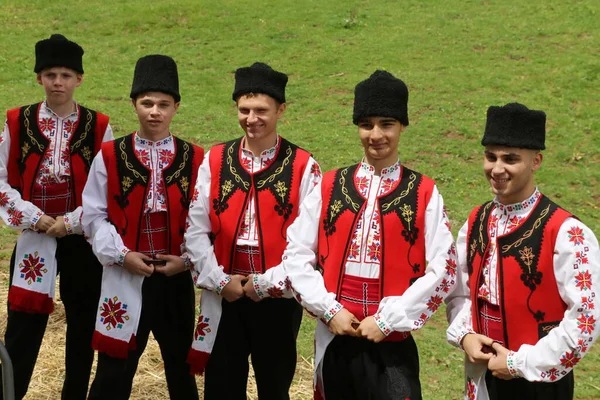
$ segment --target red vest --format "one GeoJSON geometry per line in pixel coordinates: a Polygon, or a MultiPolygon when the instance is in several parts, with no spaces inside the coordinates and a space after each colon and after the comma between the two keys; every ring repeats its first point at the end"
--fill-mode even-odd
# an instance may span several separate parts
{"type": "MultiPolygon", "coordinates": [[[[139,245],[142,222],[148,191],[150,187],[150,171],[141,163],[135,155],[134,134],[130,135],[102,144],[102,153],[108,176],[107,191],[107,209],[108,219],[114,226],[128,248],[137,251],[139,245]]],[[[204,153],[203,149],[180,139],[174,137],[175,147],[175,155],[173,161],[163,172],[167,205],[168,235],[168,244],[169,254],[177,255],[181,254],[180,246],[183,241],[186,219],[196,180],[198,169],[202,161],[204,153]]]]}
{"type": "Polygon", "coordinates": [[[250,173],[242,166],[240,149],[242,138],[212,147],[210,153],[211,186],[210,193],[210,217],[214,250],[217,260],[226,273],[230,273],[238,235],[249,200],[252,195],[256,208],[260,264],[261,272],[279,264],[287,243],[286,236],[287,229],[295,219],[298,213],[301,181],[311,154],[280,137],[279,149],[273,161],[263,169],[255,173],[250,173]]]}
{"type": "MultiPolygon", "coordinates": [[[[48,150],[49,140],[41,133],[38,123],[39,109],[43,103],[39,103],[7,111],[7,121],[10,133],[11,144],[7,169],[8,173],[8,182],[14,189],[18,190],[24,200],[31,201],[33,186],[37,178],[44,155],[48,150]]],[[[75,208],[82,205],[82,194],[93,159],[100,149],[108,123],[109,117],[79,105],[79,114],[76,128],[69,142],[71,169],[70,189],[75,208]]]]}
{"type": "MultiPolygon", "coordinates": [[[[382,250],[379,279],[380,298],[401,295],[415,281],[423,275],[426,267],[425,248],[425,212],[434,188],[434,181],[419,173],[403,167],[401,178],[391,192],[377,199],[381,216],[381,246],[382,250]]],[[[322,186],[322,200],[321,219],[319,226],[318,269],[323,273],[326,288],[330,292],[335,292],[339,296],[350,244],[358,221],[366,206],[366,200],[355,187],[355,175],[359,165],[355,165],[341,169],[327,172],[323,177],[322,186]]]]}
{"type": "MultiPolygon", "coordinates": [[[[514,351],[518,350],[522,344],[534,344],[560,323],[567,307],[560,297],[554,273],[553,257],[557,234],[563,222],[572,215],[558,206],[545,196],[541,196],[528,217],[520,226],[511,232],[497,238],[498,263],[497,268],[500,297],[500,307],[504,328],[504,342],[506,347],[514,351]]],[[[493,206],[492,201],[472,210],[469,218],[467,263],[472,304],[473,326],[477,332],[481,332],[477,308],[477,293],[481,284],[483,265],[489,247],[488,224],[493,206]]]]}

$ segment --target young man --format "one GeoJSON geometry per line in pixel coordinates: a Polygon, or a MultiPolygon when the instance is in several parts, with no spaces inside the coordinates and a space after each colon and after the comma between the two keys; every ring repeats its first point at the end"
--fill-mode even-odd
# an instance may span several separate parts
{"type": "Polygon", "coordinates": [[[204,150],[171,135],[170,125],[180,103],[177,67],[174,59],[160,54],[141,57],[137,62],[130,96],[140,124],[136,132],[104,145],[92,165],[92,173],[84,191],[84,229],[89,236],[95,253],[104,267],[99,308],[92,346],[99,352],[97,372],[90,391],[90,399],[128,399],[139,359],[145,348],[151,331],[161,348],[170,399],[198,399],[197,387],[186,360],[194,328],[194,292],[189,263],[181,253],[186,217],[204,150]]]}
{"type": "Polygon", "coordinates": [[[315,361],[317,389],[315,398],[341,399],[421,399],[418,352],[410,331],[421,328],[441,304],[455,283],[455,247],[442,199],[433,180],[402,165],[398,158],[399,139],[408,124],[408,89],[402,81],[385,71],[376,71],[368,79],[356,85],[353,121],[358,127],[359,136],[364,149],[364,158],[360,163],[326,173],[321,183],[302,204],[299,217],[288,230],[289,243],[280,265],[259,276],[253,275],[256,291],[247,283],[248,296],[258,300],[285,288],[295,292],[297,300],[320,319],[317,324],[315,361]]]}
{"type": "Polygon", "coordinates": [[[475,208],[459,233],[457,241],[458,255],[457,289],[448,300],[448,340],[465,351],[466,393],[467,399],[562,400],[573,398],[574,379],[572,370],[589,349],[598,334],[597,322],[600,318],[600,307],[598,303],[600,268],[600,254],[597,241],[592,231],[572,215],[540,193],[534,183],[534,172],[541,167],[545,145],[545,113],[516,103],[499,107],[493,106],[488,109],[486,127],[482,142],[484,149],[484,172],[495,196],[494,200],[475,208]]]}
{"type": "Polygon", "coordinates": [[[302,316],[302,308],[292,299],[273,299],[257,304],[244,296],[244,282],[250,274],[263,272],[280,262],[286,243],[286,230],[297,216],[300,203],[313,190],[321,175],[319,166],[309,153],[284,139],[277,132],[277,123],[286,109],[285,88],[288,76],[262,63],[236,70],[233,98],[237,106],[239,124],[246,134],[241,138],[213,147],[206,156],[200,169],[194,198],[189,215],[189,226],[185,236],[187,249],[196,270],[195,284],[203,288],[201,313],[189,359],[194,372],[201,374],[207,361],[205,380],[205,399],[245,399],[249,366],[247,356],[251,355],[259,395],[261,399],[289,399],[289,391],[296,365],[296,340],[302,316]]]}
{"type": "Polygon", "coordinates": [[[54,34],[50,38],[37,42],[35,48],[37,81],[44,89],[46,98],[43,102],[9,110],[6,123],[0,139],[0,215],[8,226],[22,230],[11,258],[10,285],[8,300],[8,316],[5,343],[13,364],[16,398],[21,400],[26,394],[46,328],[49,314],[53,311],[56,277],[60,271],[60,294],[65,308],[67,327],[65,369],[62,399],[85,399],[93,360],[91,341],[94,328],[94,316],[99,294],[102,269],[82,234],[80,218],[82,210],[82,193],[93,158],[100,149],[102,141],[112,140],[112,131],[108,123],[108,117],[80,105],[73,100],[74,91],[83,81],[82,57],[84,52],[80,46],[59,34],[54,34]]]}

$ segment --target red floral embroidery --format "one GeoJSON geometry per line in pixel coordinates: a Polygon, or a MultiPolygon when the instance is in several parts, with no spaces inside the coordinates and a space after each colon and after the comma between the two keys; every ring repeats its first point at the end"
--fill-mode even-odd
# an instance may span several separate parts
{"type": "Polygon", "coordinates": [[[368,247],[368,254],[372,260],[374,260],[378,261],[380,256],[381,256],[381,251],[379,243],[373,242],[368,247]]]}
{"type": "Polygon", "coordinates": [[[349,251],[348,254],[348,258],[356,259],[358,257],[360,248],[356,241],[353,241],[350,245],[349,251]]]}
{"type": "Polygon", "coordinates": [[[194,334],[195,340],[199,340],[202,341],[206,335],[206,334],[211,332],[210,328],[209,327],[209,318],[205,317],[201,315],[199,318],[194,334]]]}
{"type": "Polygon", "coordinates": [[[139,161],[143,164],[147,166],[150,164],[150,154],[148,150],[144,149],[140,150],[135,150],[135,154],[139,161]]]}
{"type": "Polygon", "coordinates": [[[112,326],[112,328],[117,328],[121,329],[123,325],[130,317],[126,315],[127,313],[127,305],[119,301],[117,295],[113,298],[105,298],[103,303],[100,309],[101,322],[106,325],[107,330],[110,330],[112,326]]]}
{"type": "Polygon", "coordinates": [[[431,297],[430,298],[427,302],[427,307],[431,312],[435,312],[440,306],[443,301],[443,299],[440,295],[436,295],[431,297]]]}
{"type": "Polygon", "coordinates": [[[162,164],[166,164],[170,163],[174,156],[173,152],[167,149],[160,149],[159,152],[159,162],[162,164]]]}
{"type": "Polygon", "coordinates": [[[43,273],[47,272],[47,269],[43,269],[44,265],[44,259],[39,257],[37,251],[33,254],[25,254],[24,258],[19,265],[22,278],[30,284],[34,282],[41,282],[43,277],[43,273]]]}
{"type": "Polygon", "coordinates": [[[388,179],[384,179],[381,184],[381,189],[384,193],[390,190],[392,187],[395,181],[393,179],[387,178],[388,179]]]}
{"type": "Polygon", "coordinates": [[[583,230],[580,227],[574,226],[567,232],[569,237],[569,241],[573,242],[574,245],[578,245],[583,244],[583,243],[585,239],[583,234],[583,230]]]}
{"type": "Polygon", "coordinates": [[[55,130],[56,126],[55,120],[51,118],[42,118],[39,122],[39,127],[42,132],[51,131],[55,130]]]}
{"type": "Polygon", "coordinates": [[[452,259],[447,259],[446,261],[446,265],[445,270],[446,268],[446,273],[450,276],[454,277],[456,275],[456,271],[457,267],[456,260],[452,259]]]}
{"type": "Polygon", "coordinates": [[[551,368],[551,369],[542,374],[542,378],[544,378],[547,376],[549,376],[550,381],[556,381],[558,378],[559,373],[558,369],[554,368],[551,368]]]}
{"type": "Polygon", "coordinates": [[[572,352],[567,352],[561,356],[560,363],[566,368],[573,368],[580,360],[579,354],[574,351],[572,352]]]}
{"type": "Polygon", "coordinates": [[[586,352],[588,348],[585,340],[581,339],[579,339],[578,342],[578,348],[581,354],[586,352]]]}
{"type": "Polygon", "coordinates": [[[369,182],[370,182],[369,178],[362,176],[364,177],[358,177],[356,181],[356,184],[360,192],[364,195],[367,190],[369,186],[369,182]]]}
{"type": "Polygon", "coordinates": [[[467,396],[469,400],[474,400],[476,397],[476,386],[472,378],[468,378],[466,386],[467,386],[467,396]]]}
{"type": "Polygon", "coordinates": [[[594,331],[596,321],[593,315],[585,314],[581,314],[577,319],[577,323],[578,327],[581,331],[582,334],[590,334],[594,331]]]}
{"type": "Polygon", "coordinates": [[[586,270],[587,271],[579,272],[575,277],[575,279],[576,287],[583,291],[590,289],[592,284],[591,278],[591,274],[586,270]]]}
{"type": "Polygon", "coordinates": [[[73,133],[73,132],[75,128],[75,122],[71,120],[68,120],[64,122],[63,126],[63,130],[68,134],[73,133]]]}
{"type": "Polygon", "coordinates": [[[7,193],[5,192],[0,192],[0,206],[3,207],[7,205],[9,201],[9,198],[7,193]]]}
{"type": "Polygon", "coordinates": [[[284,293],[283,292],[279,287],[275,286],[268,288],[267,291],[268,295],[273,298],[280,298],[282,297],[284,293]]]}
{"type": "Polygon", "coordinates": [[[593,300],[591,297],[587,297],[583,296],[581,301],[582,305],[582,308],[589,310],[590,310],[594,309],[594,305],[593,300]]]}
{"type": "Polygon", "coordinates": [[[9,224],[13,226],[20,226],[23,220],[23,214],[21,211],[17,210],[14,208],[10,208],[8,211],[9,220],[9,224]]]}
{"type": "Polygon", "coordinates": [[[196,188],[194,188],[194,189],[191,201],[194,202],[196,202],[198,200],[199,194],[199,190],[196,188]]]}
{"type": "Polygon", "coordinates": [[[585,252],[578,251],[577,253],[576,251],[576,257],[578,260],[580,264],[588,264],[589,261],[585,252]]]}
{"type": "Polygon", "coordinates": [[[451,282],[444,278],[438,288],[438,290],[442,290],[444,293],[448,293],[449,291],[450,286],[451,282]]]}
{"type": "Polygon", "coordinates": [[[321,176],[322,174],[320,168],[318,164],[314,163],[311,168],[311,169],[310,173],[316,178],[322,177],[321,176]]]}

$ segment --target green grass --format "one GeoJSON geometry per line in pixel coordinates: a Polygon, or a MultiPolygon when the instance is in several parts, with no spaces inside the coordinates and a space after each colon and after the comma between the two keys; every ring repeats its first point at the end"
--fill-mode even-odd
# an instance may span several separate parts
{"type": "MultiPolygon", "coordinates": [[[[145,54],[161,53],[173,56],[179,64],[182,104],[172,127],[175,134],[194,139],[205,146],[241,135],[231,100],[234,69],[261,60],[289,74],[288,109],[279,127],[280,133],[312,152],[325,170],[359,161],[362,152],[351,118],[354,85],[377,69],[386,69],[404,80],[410,88],[409,116],[411,124],[401,139],[400,160],[435,179],[444,198],[456,233],[472,207],[490,198],[490,192],[483,178],[481,138],[487,106],[519,101],[548,114],[547,148],[542,169],[537,174],[540,190],[574,213],[596,232],[600,232],[600,173],[596,167],[600,161],[599,79],[600,75],[598,24],[600,5],[591,1],[534,0],[527,2],[505,0],[447,2],[430,0],[384,1],[271,1],[226,0],[217,2],[187,0],[155,2],[108,0],[100,2],[78,0],[53,2],[5,0],[0,4],[0,109],[40,101],[43,91],[35,82],[33,50],[36,41],[58,31],[84,46],[85,81],[75,96],[83,104],[109,114],[117,136],[136,130],[137,122],[128,98],[135,61],[145,54]]],[[[421,375],[426,399],[458,398],[462,380],[460,353],[445,344],[443,315],[439,313],[417,336],[421,357],[421,375]]],[[[596,346],[577,368],[577,399],[600,398],[598,386],[600,346],[596,346]]],[[[303,327],[300,349],[303,356],[312,354],[312,327],[310,319],[303,327]]],[[[0,241],[14,241],[14,237],[1,232],[0,241]]]]}

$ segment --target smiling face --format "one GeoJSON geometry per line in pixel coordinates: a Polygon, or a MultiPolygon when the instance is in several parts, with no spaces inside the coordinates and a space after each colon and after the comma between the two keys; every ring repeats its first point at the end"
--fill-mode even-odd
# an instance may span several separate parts
{"type": "Polygon", "coordinates": [[[265,147],[268,148],[275,144],[276,140],[277,122],[284,112],[286,108],[285,103],[279,104],[276,100],[269,96],[264,94],[253,94],[249,95],[242,95],[237,99],[238,120],[241,127],[245,132],[247,140],[253,142],[272,142],[271,146],[265,147]]]}
{"type": "Polygon", "coordinates": [[[47,103],[51,109],[59,108],[73,101],[73,96],[75,89],[81,85],[83,79],[83,75],[71,69],[64,67],[52,67],[44,70],[37,74],[37,82],[43,86],[46,96],[47,103]]]}
{"type": "Polygon", "coordinates": [[[148,92],[140,95],[132,101],[141,126],[139,130],[140,137],[154,141],[166,138],[170,132],[170,122],[177,112],[180,103],[176,103],[171,95],[160,92],[148,92]]]}
{"type": "Polygon", "coordinates": [[[380,169],[391,165],[397,161],[398,157],[398,147],[400,135],[407,128],[397,120],[389,117],[367,117],[361,118],[358,122],[358,127],[360,139],[364,149],[366,161],[370,164],[380,169]]]}
{"type": "Polygon", "coordinates": [[[484,173],[494,193],[502,204],[514,204],[525,200],[532,195],[535,189],[534,181],[533,177],[534,173],[541,165],[543,157],[540,151],[534,150],[493,145],[485,146],[484,157],[484,173]]]}

